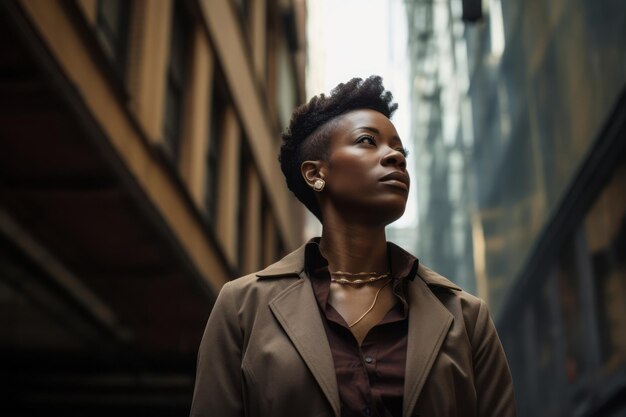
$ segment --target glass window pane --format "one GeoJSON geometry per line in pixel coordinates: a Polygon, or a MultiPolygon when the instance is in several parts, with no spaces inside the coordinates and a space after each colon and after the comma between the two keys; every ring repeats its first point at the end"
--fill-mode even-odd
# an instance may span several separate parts
{"type": "Polygon", "coordinates": [[[173,7],[172,20],[172,29],[170,43],[170,50],[168,66],[166,106],[163,127],[166,149],[176,164],[178,161],[183,110],[185,87],[185,74],[188,65],[187,46],[189,39],[186,18],[179,2],[175,2],[173,7]]]}
{"type": "Polygon", "coordinates": [[[222,76],[219,72],[214,75],[212,94],[210,121],[209,143],[206,160],[207,166],[207,175],[205,193],[205,207],[207,215],[211,222],[215,220],[217,194],[218,190],[217,179],[219,171],[219,156],[224,120],[225,110],[230,106],[222,86],[223,80],[222,76]]]}
{"type": "Polygon", "coordinates": [[[602,368],[603,373],[610,375],[614,373],[621,367],[626,366],[626,257],[626,197],[626,163],[622,162],[612,179],[590,211],[585,220],[585,230],[589,249],[591,253],[596,297],[597,318],[600,337],[602,368]]]}
{"type": "Polygon", "coordinates": [[[128,30],[130,11],[132,1],[112,0],[98,0],[97,7],[96,30],[97,35],[105,51],[110,57],[118,70],[123,73],[126,60],[128,30]]]}
{"type": "Polygon", "coordinates": [[[576,268],[577,264],[574,248],[572,242],[568,242],[567,246],[561,255],[558,272],[558,278],[559,284],[561,316],[563,321],[565,342],[565,355],[564,362],[566,379],[571,382],[578,380],[585,370],[585,333],[583,313],[583,308],[580,296],[581,294],[579,273],[576,268]]]}

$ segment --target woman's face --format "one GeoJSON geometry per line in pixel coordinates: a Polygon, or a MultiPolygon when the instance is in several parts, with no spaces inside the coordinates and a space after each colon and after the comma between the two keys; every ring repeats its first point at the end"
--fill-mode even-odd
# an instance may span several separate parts
{"type": "Polygon", "coordinates": [[[408,196],[410,179],[406,169],[405,150],[394,126],[388,118],[374,110],[365,109],[352,111],[343,115],[336,121],[329,142],[329,158],[319,171],[326,182],[325,193],[326,203],[331,204],[342,214],[354,220],[386,225],[398,219],[404,212],[408,196]]]}

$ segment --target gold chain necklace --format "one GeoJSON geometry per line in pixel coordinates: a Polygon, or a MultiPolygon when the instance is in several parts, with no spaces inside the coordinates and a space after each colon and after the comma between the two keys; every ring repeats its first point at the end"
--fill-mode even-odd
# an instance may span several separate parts
{"type": "Polygon", "coordinates": [[[375,282],[387,278],[389,275],[389,273],[367,272],[363,272],[353,273],[341,271],[330,271],[331,278],[331,282],[343,285],[362,285],[375,282]],[[369,278],[361,278],[353,279],[341,278],[342,277],[359,277],[361,276],[369,276],[369,278]],[[340,278],[334,278],[338,275],[340,278]]]}
{"type": "Polygon", "coordinates": [[[335,278],[332,275],[335,273],[331,273],[331,282],[336,283],[342,285],[354,285],[356,286],[363,285],[375,282],[389,277],[389,273],[386,273],[364,279],[357,279],[335,278]]]}
{"type": "Polygon", "coordinates": [[[368,313],[370,313],[375,306],[379,295],[383,288],[387,286],[391,281],[389,281],[379,288],[375,295],[373,302],[369,308],[354,322],[352,324],[348,324],[348,327],[351,328],[357,324],[364,318],[365,318],[368,313]]]}

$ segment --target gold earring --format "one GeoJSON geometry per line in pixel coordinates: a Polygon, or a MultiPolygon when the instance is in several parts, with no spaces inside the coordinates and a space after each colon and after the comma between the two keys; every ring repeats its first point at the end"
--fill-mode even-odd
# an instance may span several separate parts
{"type": "Polygon", "coordinates": [[[314,183],[313,185],[313,189],[318,192],[322,191],[325,186],[325,181],[322,179],[317,179],[314,183]]]}

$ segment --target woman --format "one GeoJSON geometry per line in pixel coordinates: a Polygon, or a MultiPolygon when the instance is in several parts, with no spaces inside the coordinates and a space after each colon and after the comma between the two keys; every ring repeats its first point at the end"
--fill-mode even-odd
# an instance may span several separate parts
{"type": "Polygon", "coordinates": [[[515,416],[515,409],[511,379],[505,356],[484,302],[419,263],[415,257],[385,239],[385,226],[399,218],[405,210],[410,182],[406,167],[406,152],[390,119],[397,106],[383,86],[381,78],[373,76],[365,80],[355,79],[336,87],[329,96],[321,95],[295,110],[281,148],[279,160],[289,188],[323,224],[323,234],[264,270],[227,283],[221,290],[209,319],[199,352],[197,376],[191,415],[224,417],[239,416],[284,417],[291,416],[468,416],[515,416]]]}

